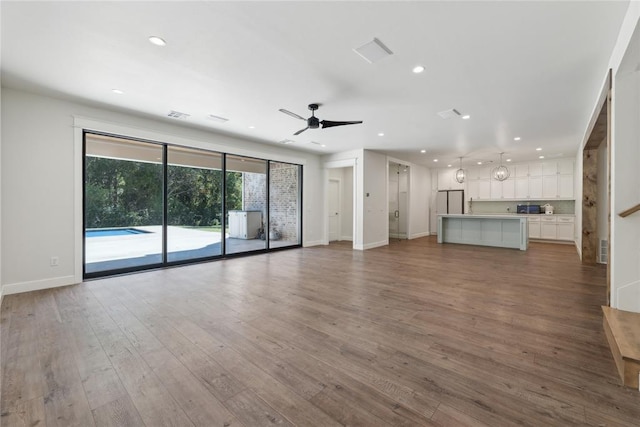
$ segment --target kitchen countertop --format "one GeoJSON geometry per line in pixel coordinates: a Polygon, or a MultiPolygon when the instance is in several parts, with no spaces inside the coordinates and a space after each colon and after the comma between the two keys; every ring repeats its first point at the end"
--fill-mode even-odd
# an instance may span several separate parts
{"type": "Polygon", "coordinates": [[[525,217],[525,214],[438,214],[439,217],[456,218],[481,218],[502,219],[516,219],[519,217],[525,217]]]}

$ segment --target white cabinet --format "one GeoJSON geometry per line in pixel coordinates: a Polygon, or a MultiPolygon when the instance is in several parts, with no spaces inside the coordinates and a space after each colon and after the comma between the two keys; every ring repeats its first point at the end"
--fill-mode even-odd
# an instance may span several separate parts
{"type": "Polygon", "coordinates": [[[558,161],[558,174],[565,175],[573,175],[574,173],[574,161],[571,159],[564,159],[558,161]]]}
{"type": "Polygon", "coordinates": [[[546,175],[542,177],[542,197],[546,199],[553,198],[558,198],[558,175],[546,175]]]}
{"type": "Polygon", "coordinates": [[[557,240],[567,240],[571,241],[575,240],[574,231],[574,226],[575,220],[573,216],[557,216],[557,240]]]}
{"type": "Polygon", "coordinates": [[[511,178],[502,182],[502,198],[505,199],[514,199],[515,197],[515,180],[511,178]]]}
{"type": "Polygon", "coordinates": [[[542,175],[546,176],[551,175],[555,175],[558,173],[558,169],[557,162],[543,162],[542,165],[542,175]]]}
{"type": "Polygon", "coordinates": [[[490,181],[488,180],[478,180],[478,199],[489,199],[491,198],[490,187],[490,181]]]}
{"type": "Polygon", "coordinates": [[[528,216],[528,218],[529,238],[540,238],[541,232],[541,223],[539,214],[534,216],[528,216]]]}
{"type": "Polygon", "coordinates": [[[529,170],[529,175],[530,177],[537,176],[541,176],[543,175],[543,171],[542,164],[540,163],[530,163],[528,168],[529,170]]]}
{"type": "Polygon", "coordinates": [[[525,199],[529,198],[529,177],[516,177],[514,181],[515,183],[515,199],[525,199]]]}
{"type": "Polygon", "coordinates": [[[574,175],[558,175],[558,196],[561,198],[574,198],[574,175]]]}
{"type": "Polygon", "coordinates": [[[538,238],[550,240],[557,240],[574,241],[574,229],[575,217],[572,215],[547,215],[541,214],[538,219],[539,223],[539,235],[535,236],[536,231],[532,231],[532,225],[536,219],[529,218],[529,238],[538,238]]]}
{"type": "Polygon", "coordinates": [[[491,199],[515,199],[515,179],[508,179],[504,181],[490,180],[491,199]]]}
{"type": "Polygon", "coordinates": [[[541,230],[540,237],[543,239],[557,240],[557,224],[555,216],[544,216],[540,218],[541,222],[541,230]]]}
{"type": "Polygon", "coordinates": [[[467,195],[470,199],[477,200],[479,197],[479,180],[471,180],[467,182],[467,195]]]}
{"type": "Polygon", "coordinates": [[[248,239],[254,239],[258,237],[258,233],[262,223],[262,213],[259,211],[229,211],[228,217],[229,217],[229,238],[248,239]]]}
{"type": "Polygon", "coordinates": [[[529,175],[529,165],[527,164],[518,164],[513,166],[514,174],[512,175],[517,178],[528,177],[529,175]]]}
{"type": "Polygon", "coordinates": [[[541,175],[535,177],[529,176],[529,199],[540,200],[542,197],[543,184],[541,175]]]}
{"type": "Polygon", "coordinates": [[[445,169],[440,169],[437,171],[438,185],[438,190],[460,190],[464,189],[464,183],[458,183],[455,177],[456,170],[450,168],[445,169]]]}

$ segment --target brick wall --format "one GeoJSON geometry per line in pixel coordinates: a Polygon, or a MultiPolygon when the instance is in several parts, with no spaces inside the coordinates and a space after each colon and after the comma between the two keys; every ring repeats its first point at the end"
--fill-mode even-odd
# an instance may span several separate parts
{"type": "MultiPolygon", "coordinates": [[[[281,240],[297,242],[298,238],[299,211],[298,206],[298,187],[299,183],[298,176],[298,166],[282,163],[270,162],[270,215],[270,231],[274,230],[280,233],[281,240]]],[[[243,186],[243,210],[260,210],[263,214],[263,223],[266,217],[266,174],[244,173],[243,186]]]]}

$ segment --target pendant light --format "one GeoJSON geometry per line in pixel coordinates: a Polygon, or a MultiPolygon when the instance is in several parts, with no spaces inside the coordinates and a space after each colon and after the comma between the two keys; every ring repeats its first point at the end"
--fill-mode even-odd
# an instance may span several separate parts
{"type": "Polygon", "coordinates": [[[509,178],[510,174],[510,172],[508,168],[502,164],[502,158],[504,153],[500,153],[500,166],[497,167],[492,170],[492,175],[494,179],[499,181],[503,181],[509,178]]]}
{"type": "Polygon", "coordinates": [[[462,157],[460,157],[460,168],[456,171],[455,176],[456,181],[461,184],[464,183],[466,176],[464,169],[462,169],[462,157]]]}

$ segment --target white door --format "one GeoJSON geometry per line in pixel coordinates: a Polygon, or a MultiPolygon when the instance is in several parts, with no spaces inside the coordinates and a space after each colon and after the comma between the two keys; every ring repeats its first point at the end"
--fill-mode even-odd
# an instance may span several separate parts
{"type": "Polygon", "coordinates": [[[329,179],[329,189],[328,194],[329,198],[328,205],[329,241],[335,241],[340,239],[340,180],[329,179]]]}

